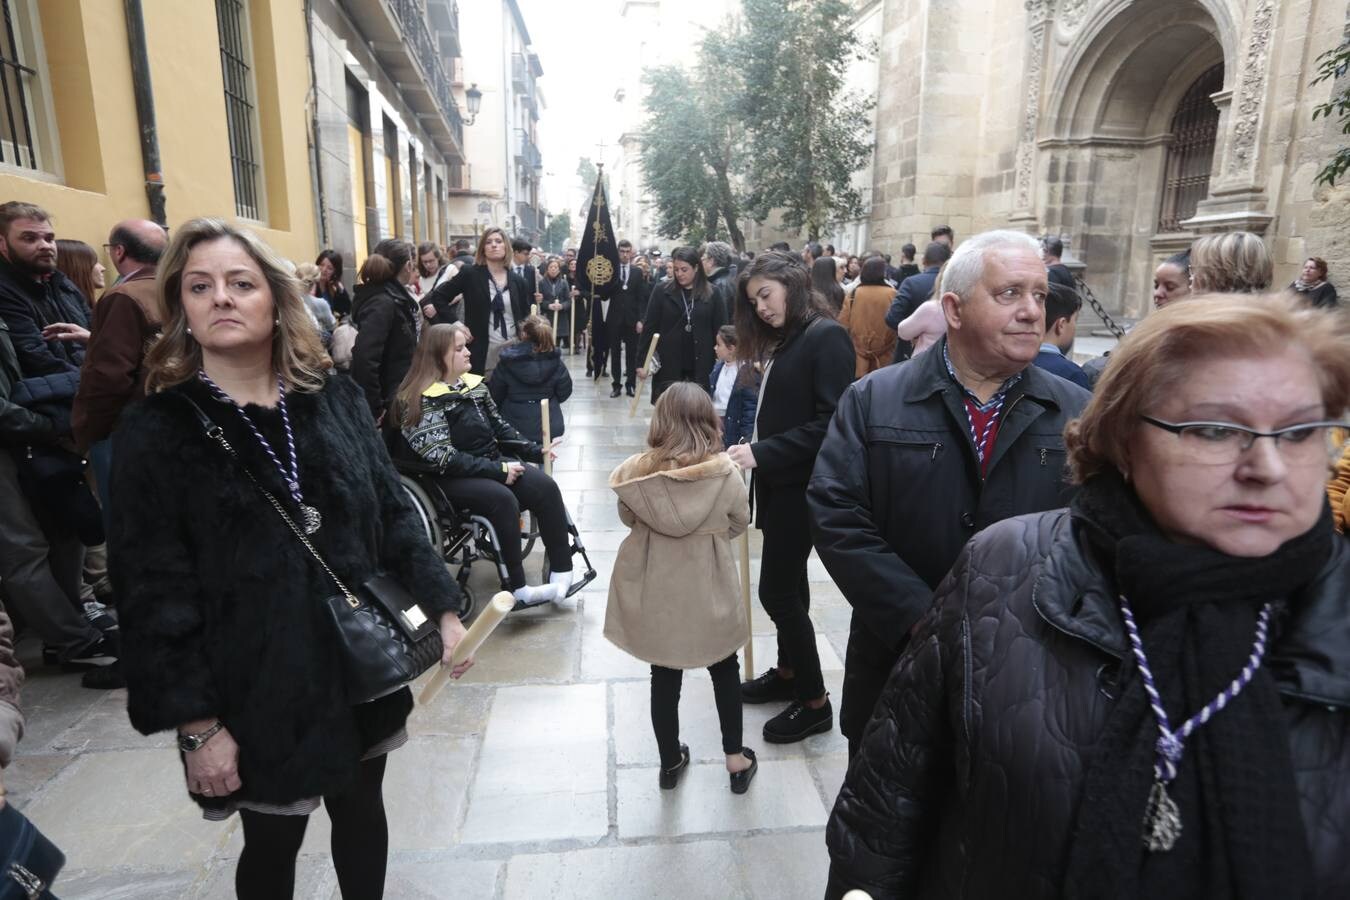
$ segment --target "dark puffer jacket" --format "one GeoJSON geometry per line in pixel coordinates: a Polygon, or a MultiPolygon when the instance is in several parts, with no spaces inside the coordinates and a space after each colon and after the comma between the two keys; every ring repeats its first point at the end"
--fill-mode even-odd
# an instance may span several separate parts
{"type": "Polygon", "coordinates": [[[437,466],[442,474],[454,477],[481,477],[506,483],[505,457],[531,462],[543,462],[543,449],[539,444],[525,438],[502,417],[481,376],[467,373],[462,376],[463,389],[456,389],[442,382],[435,382],[422,393],[422,416],[414,426],[403,425],[402,435],[411,449],[425,461],[437,466]]]}
{"type": "MultiPolygon", "coordinates": [[[[886,898],[1059,898],[1087,763],[1118,690],[1115,674],[1131,655],[1112,586],[1080,539],[1066,510],[1012,518],[987,529],[968,543],[894,671],[852,764],[828,825],[827,840],[832,861],[828,898],[859,887],[878,900],[886,898]]],[[[1338,539],[1330,562],[1289,606],[1294,612],[1281,625],[1266,657],[1287,712],[1293,765],[1315,870],[1317,898],[1350,897],[1350,677],[1350,548],[1338,539]]]]}
{"type": "Polygon", "coordinates": [[[533,344],[524,342],[504,348],[488,381],[488,388],[503,417],[524,436],[537,443],[543,441],[540,403],[548,402],[551,438],[561,437],[565,427],[561,404],[571,396],[573,383],[559,350],[555,348],[547,352],[536,352],[533,344]]]}
{"type": "MultiPolygon", "coordinates": [[[[353,708],[344,692],[332,627],[322,603],[338,589],[245,475],[241,463],[296,515],[280,473],[235,409],[214,399],[195,378],[129,406],[113,436],[111,573],[116,587],[131,724],[146,735],[203,718],[220,717],[239,745],[240,798],[275,803],[334,793],[356,774],[363,751],[401,728],[413,703],[407,689],[353,708]],[[237,463],[205,435],[185,395],[192,398],[222,430],[240,457],[237,463]]],[[[321,392],[287,395],[305,501],[320,510],[324,521],[313,542],[337,575],[352,590],[381,569],[409,588],[430,617],[459,609],[460,593],[423,532],[356,387],[346,376],[331,376],[321,392]]],[[[286,446],[279,412],[250,406],[248,411],[273,447],[286,446]]],[[[203,806],[221,801],[193,796],[203,806]]]]}

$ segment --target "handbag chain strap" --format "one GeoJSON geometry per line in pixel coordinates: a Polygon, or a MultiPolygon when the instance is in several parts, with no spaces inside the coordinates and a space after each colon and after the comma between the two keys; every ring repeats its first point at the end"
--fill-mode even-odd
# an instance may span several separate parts
{"type": "Polygon", "coordinates": [[[208,437],[216,441],[240,466],[245,474],[257,489],[270,503],[290,529],[337,586],[352,609],[360,609],[361,602],[345,585],[332,570],[311,542],[272,493],[259,482],[248,467],[242,464],[236,452],[225,436],[222,428],[207,417],[204,411],[193,401],[189,399],[208,437]]]}

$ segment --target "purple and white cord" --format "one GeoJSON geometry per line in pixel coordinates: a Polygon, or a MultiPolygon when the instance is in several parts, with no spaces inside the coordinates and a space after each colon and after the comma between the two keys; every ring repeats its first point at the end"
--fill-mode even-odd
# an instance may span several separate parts
{"type": "Polygon", "coordinates": [[[289,493],[305,518],[307,534],[318,530],[318,512],[305,504],[299,480],[298,455],[286,404],[285,380],[278,376],[278,406],[287,443],[289,467],[284,465],[270,444],[247,413],[230,397],[203,371],[199,371],[198,376],[216,399],[229,404],[236,410],[274,464],[287,486],[289,493]]]}
{"type": "Polygon", "coordinates": [[[1177,777],[1177,766],[1183,755],[1186,741],[1196,729],[1205,724],[1241,692],[1253,678],[1259,668],[1266,649],[1269,622],[1273,607],[1271,603],[1264,604],[1257,619],[1255,639],[1251,653],[1244,667],[1228,686],[1198,712],[1187,720],[1176,731],[1172,730],[1144,651],[1138,628],[1127,599],[1122,594],[1120,604],[1131,646],[1160,734],[1156,747],[1155,773],[1160,783],[1167,784],[1177,777]]]}

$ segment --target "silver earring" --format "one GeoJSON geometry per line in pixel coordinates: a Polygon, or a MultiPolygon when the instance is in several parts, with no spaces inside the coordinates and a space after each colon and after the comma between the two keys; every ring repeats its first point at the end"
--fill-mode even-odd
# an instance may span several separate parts
{"type": "Polygon", "coordinates": [[[184,330],[186,330],[186,334],[190,336],[192,335],[192,328],[188,327],[184,330]]]}

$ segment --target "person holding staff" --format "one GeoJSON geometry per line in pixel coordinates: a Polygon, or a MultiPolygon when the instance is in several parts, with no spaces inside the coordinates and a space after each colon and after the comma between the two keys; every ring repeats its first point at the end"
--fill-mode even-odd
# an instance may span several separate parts
{"type": "Polygon", "coordinates": [[[345,584],[360,584],[381,570],[415,591],[426,614],[438,618],[447,662],[461,636],[458,588],[427,541],[357,387],[349,378],[333,376],[296,281],[273,251],[251,234],[219,220],[196,218],[179,226],[160,264],[158,287],[164,334],[146,355],[148,398],[127,408],[114,437],[109,563],[117,591],[130,722],[144,735],[176,728],[189,792],[211,821],[240,812],[245,842],[235,875],[238,894],[250,898],[290,897],[308,816],[323,801],[332,821],[332,857],[344,898],[376,898],[384,888],[388,835],[381,788],[387,754],[407,740],[404,724],[413,702],[407,688],[353,707],[344,690],[336,636],[321,607],[338,589],[250,480],[250,474],[310,531],[309,538],[345,584]],[[199,409],[238,454],[232,458],[204,432],[199,409]]]}
{"type": "Polygon", "coordinates": [[[524,279],[509,269],[509,241],[503,229],[494,226],[486,229],[480,238],[474,264],[466,266],[427,295],[422,302],[437,309],[436,323],[449,323],[461,318],[475,339],[470,346],[471,370],[475,375],[485,375],[495,364],[503,346],[516,339],[519,324],[528,316],[532,295],[524,279]],[[459,295],[463,295],[461,315],[455,315],[451,303],[459,295]]]}
{"type": "Polygon", "coordinates": [[[544,275],[539,284],[540,292],[543,296],[543,304],[541,311],[549,322],[556,321],[557,325],[554,329],[556,342],[559,347],[570,346],[572,319],[572,289],[567,277],[562,271],[562,260],[556,256],[549,259],[544,269],[544,275]]]}
{"type": "Polygon", "coordinates": [[[855,353],[848,331],[832,317],[825,299],[811,288],[809,271],[797,255],[780,250],[760,253],[740,278],[735,315],[738,336],[737,353],[743,365],[765,362],[752,441],[729,447],[730,457],[745,470],[753,470],[754,493],[763,542],[759,597],[778,631],[778,664],[742,686],[744,702],[792,701],[785,711],[764,724],[764,740],[775,743],[794,742],[833,728],[833,713],[824,684],[809,609],[807,562],[812,548],[805,494],[814,462],[839,399],[854,378],[855,353]]]}
{"type": "MultiPolygon", "coordinates": [[[[656,402],[663,391],[676,382],[690,381],[711,392],[710,376],[715,360],[715,338],[721,326],[727,322],[728,312],[721,297],[708,283],[697,248],[681,246],[671,253],[672,278],[653,289],[640,337],[639,355],[645,360],[652,336],[660,333],[659,357],[661,364],[652,381],[652,403],[656,402]]],[[[644,381],[649,375],[644,367],[636,372],[644,381]]]]}

